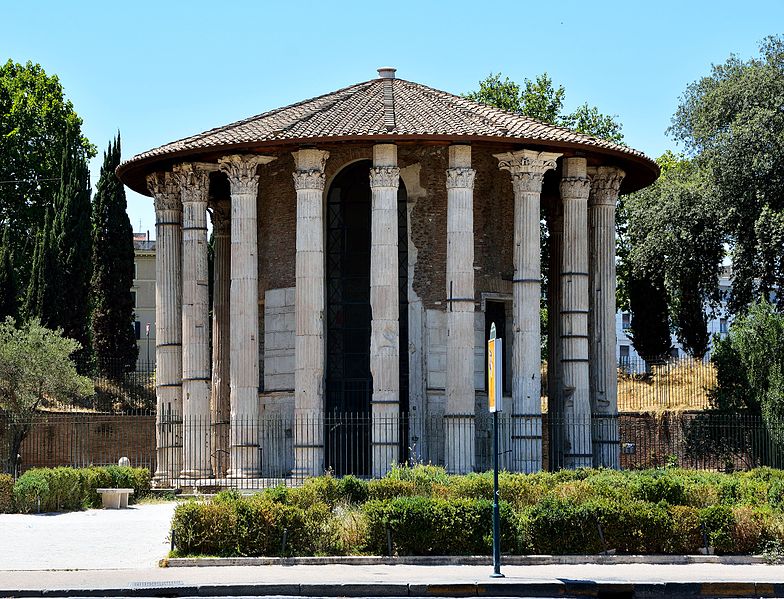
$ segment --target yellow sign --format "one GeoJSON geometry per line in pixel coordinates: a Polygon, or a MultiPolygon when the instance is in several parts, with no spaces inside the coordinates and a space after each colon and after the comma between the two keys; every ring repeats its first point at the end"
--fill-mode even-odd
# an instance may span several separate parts
{"type": "Polygon", "coordinates": [[[488,393],[489,409],[490,413],[502,411],[502,389],[503,385],[502,380],[502,339],[491,336],[488,342],[488,393]]]}

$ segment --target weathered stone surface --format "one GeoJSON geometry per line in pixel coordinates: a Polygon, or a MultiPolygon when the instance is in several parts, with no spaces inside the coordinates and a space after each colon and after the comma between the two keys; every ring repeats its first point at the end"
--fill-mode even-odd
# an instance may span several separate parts
{"type": "Polygon", "coordinates": [[[157,445],[156,456],[157,467],[154,478],[157,483],[164,484],[179,474],[181,468],[182,436],[182,323],[181,310],[182,296],[181,273],[182,203],[178,181],[171,172],[160,172],[148,176],[148,187],[155,200],[156,220],[156,348],[157,445]]]}
{"type": "Polygon", "coordinates": [[[616,278],[615,257],[615,208],[624,171],[613,167],[599,167],[591,170],[591,194],[588,211],[589,221],[589,272],[590,306],[589,317],[590,401],[594,421],[593,432],[595,444],[594,466],[618,468],[620,464],[620,442],[617,418],[617,389],[615,307],[616,278]]]}

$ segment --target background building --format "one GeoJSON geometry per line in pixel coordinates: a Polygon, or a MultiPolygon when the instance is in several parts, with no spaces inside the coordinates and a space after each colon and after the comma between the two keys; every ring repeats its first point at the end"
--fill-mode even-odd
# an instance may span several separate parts
{"type": "Polygon", "coordinates": [[[135,320],[134,325],[139,353],[137,361],[137,369],[144,370],[154,370],[155,354],[155,329],[156,325],[155,312],[156,308],[155,295],[155,250],[156,242],[150,239],[150,232],[134,232],[134,278],[132,292],[134,303],[135,320]]]}

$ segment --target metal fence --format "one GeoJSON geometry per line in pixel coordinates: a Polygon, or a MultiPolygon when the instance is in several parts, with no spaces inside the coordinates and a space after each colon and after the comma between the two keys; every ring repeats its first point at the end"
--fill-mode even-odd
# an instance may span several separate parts
{"type": "MultiPolygon", "coordinates": [[[[305,476],[329,470],[336,475],[379,476],[394,462],[439,464],[454,472],[485,471],[492,466],[492,432],[489,414],[451,418],[440,415],[372,418],[369,414],[332,414],[321,417],[298,418],[278,416],[238,424],[216,444],[216,426],[211,423],[173,419],[156,423],[155,416],[46,414],[31,423],[16,424],[0,419],[0,459],[6,472],[15,473],[34,467],[75,466],[116,464],[120,457],[128,457],[132,465],[158,472],[162,486],[202,489],[230,487],[258,488],[281,484],[299,484],[305,476]],[[156,464],[156,425],[160,430],[165,448],[160,453],[165,463],[156,464]],[[27,433],[21,444],[14,448],[14,433],[23,425],[27,433]],[[313,471],[297,470],[295,456],[314,465],[313,471]]],[[[702,413],[628,414],[613,417],[594,415],[568,419],[543,416],[511,416],[505,413],[500,419],[500,464],[509,471],[553,470],[566,467],[595,465],[616,456],[613,466],[628,469],[674,466],[711,470],[746,469],[762,465],[784,467],[784,453],[781,442],[784,431],[771,430],[758,415],[702,413]]]]}

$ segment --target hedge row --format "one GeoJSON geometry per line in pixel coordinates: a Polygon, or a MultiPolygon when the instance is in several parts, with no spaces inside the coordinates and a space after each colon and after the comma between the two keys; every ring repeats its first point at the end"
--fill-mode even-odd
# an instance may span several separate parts
{"type": "Polygon", "coordinates": [[[68,467],[31,469],[22,474],[15,482],[9,475],[0,475],[0,513],[18,512],[23,513],[77,510],[92,507],[101,507],[101,498],[95,489],[109,487],[134,488],[134,494],[131,499],[136,500],[150,491],[150,475],[148,469],[114,466],[76,469],[68,467]]]}
{"type": "MultiPolygon", "coordinates": [[[[193,501],[176,508],[173,527],[178,554],[238,556],[386,554],[391,540],[393,553],[400,555],[429,555],[489,554],[491,550],[492,478],[486,474],[449,476],[440,468],[418,466],[413,468],[397,468],[384,478],[364,482],[351,476],[338,479],[328,476],[311,479],[299,488],[278,487],[247,498],[233,492],[219,494],[213,501],[193,501]]],[[[611,549],[621,553],[696,553],[708,543],[718,553],[755,553],[772,543],[784,543],[784,512],[781,508],[784,472],[763,469],[730,475],[672,470],[629,472],[593,470],[525,475],[502,474],[501,481],[502,550],[506,553],[533,554],[595,553],[611,549]]]]}

